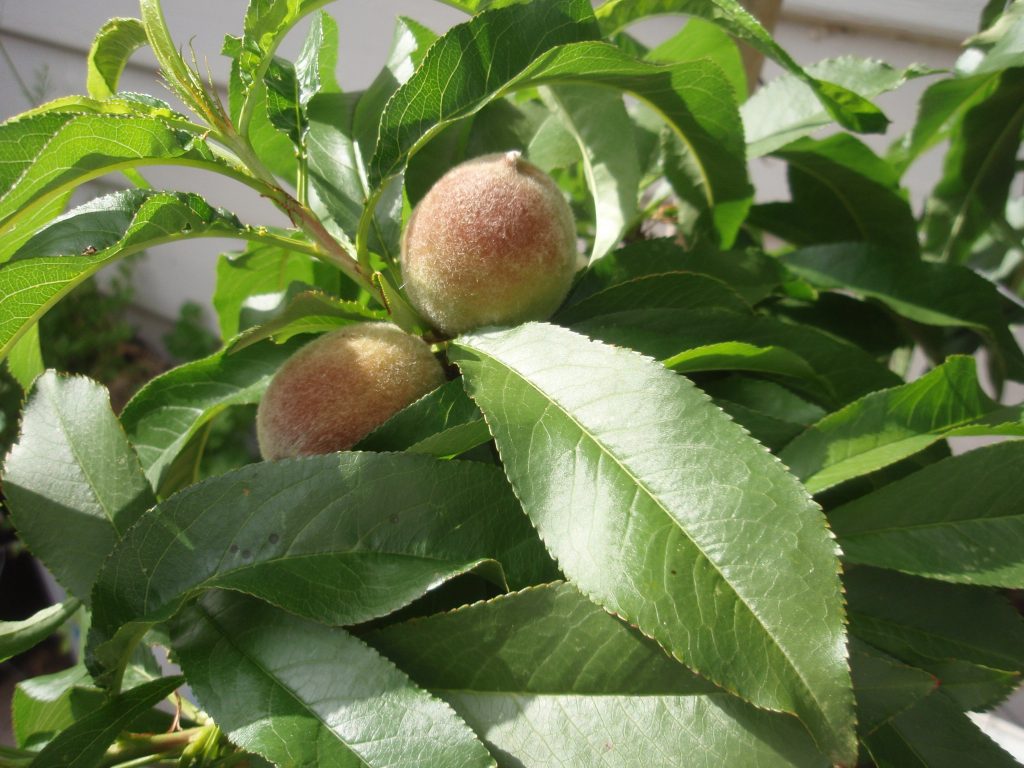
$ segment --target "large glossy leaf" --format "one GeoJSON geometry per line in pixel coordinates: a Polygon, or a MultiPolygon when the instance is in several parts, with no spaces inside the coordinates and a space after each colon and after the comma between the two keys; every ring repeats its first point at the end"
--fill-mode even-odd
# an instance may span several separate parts
{"type": "Polygon", "coordinates": [[[22,621],[0,621],[0,662],[5,661],[37,645],[66,623],[82,604],[77,598],[70,598],[65,601],[43,609],[22,621]]]}
{"type": "Polygon", "coordinates": [[[384,451],[406,451],[446,458],[462,453],[488,441],[491,437],[482,414],[466,393],[461,378],[445,384],[398,412],[359,442],[355,448],[359,450],[384,451]]]}
{"type": "Polygon", "coordinates": [[[964,266],[926,262],[897,252],[888,251],[865,244],[841,244],[803,249],[781,256],[783,263],[796,274],[819,288],[846,292],[881,301],[898,314],[916,322],[944,327],[967,327],[981,334],[994,348],[1007,372],[1016,378],[1024,378],[1024,354],[1009,329],[1000,305],[1005,302],[995,285],[964,266]]]}
{"type": "Polygon", "coordinates": [[[697,677],[666,654],[658,645],[593,604],[570,584],[549,584],[445,613],[402,623],[371,633],[365,638],[423,685],[449,701],[491,747],[502,766],[634,766],[641,755],[643,764],[660,768],[679,765],[682,757],[692,766],[824,766],[827,762],[794,719],[754,709],[697,677]]]}
{"type": "Polygon", "coordinates": [[[389,661],[344,630],[300,619],[253,599],[219,591],[184,611],[172,630],[173,647],[198,701],[235,743],[280,765],[314,768],[321,766],[409,767],[440,766],[463,768],[494,766],[494,760],[469,729],[448,706],[417,687],[389,661]]]}
{"type": "Polygon", "coordinates": [[[261,344],[233,354],[222,350],[202,359],[182,365],[152,380],[138,392],[124,408],[121,421],[136,451],[153,489],[160,489],[179,454],[196,434],[223,410],[232,406],[257,403],[279,367],[300,345],[261,344]]]}
{"type": "MultiPolygon", "coordinates": [[[[829,124],[832,118],[812,89],[800,78],[787,72],[760,88],[741,107],[746,133],[749,158],[759,157],[770,153],[829,124]]],[[[867,99],[872,99],[884,93],[898,89],[909,80],[931,73],[927,69],[914,65],[901,69],[894,68],[880,60],[844,56],[822,61],[805,69],[810,75],[845,87],[867,99]]]]}
{"type": "Polygon", "coordinates": [[[171,693],[183,683],[183,677],[177,676],[162,679],[146,683],[110,699],[59,734],[43,749],[32,763],[33,768],[95,768],[110,745],[124,728],[171,693]]]}
{"type": "Polygon", "coordinates": [[[701,674],[762,707],[798,713],[826,752],[837,761],[851,760],[854,752],[852,705],[835,550],[819,510],[792,476],[686,379],[629,350],[613,348],[552,325],[527,324],[515,329],[474,334],[457,340],[452,355],[467,379],[469,391],[487,418],[508,475],[526,511],[566,575],[590,598],[631,622],[701,674]]]}
{"type": "Polygon", "coordinates": [[[816,79],[799,66],[787,52],[778,45],[760,23],[736,0],[609,0],[596,10],[603,33],[608,35],[645,16],[661,14],[690,14],[704,18],[721,26],[732,35],[771,58],[810,87],[834,119],[846,128],[861,132],[884,132],[888,119],[872,104],[852,91],[839,85],[816,79]]]}
{"type": "Polygon", "coordinates": [[[776,151],[773,155],[787,162],[791,202],[762,204],[754,209],[750,222],[797,245],[850,241],[872,243],[887,247],[906,257],[919,253],[916,220],[894,169],[859,140],[847,134],[838,134],[823,140],[801,139],[776,151]]]}
{"type": "Polygon", "coordinates": [[[953,356],[945,363],[914,382],[873,393],[825,417],[792,442],[779,456],[814,494],[853,478],[870,473],[913,455],[947,437],[977,435],[1024,436],[1024,418],[1020,408],[1001,407],[983,392],[978,382],[973,357],[953,356]]]}
{"type": "Polygon", "coordinates": [[[218,159],[199,133],[201,129],[196,126],[189,130],[160,118],[125,114],[83,114],[75,112],[49,112],[0,124],[0,153],[5,159],[0,175],[0,232],[5,232],[48,202],[87,181],[114,171],[156,164],[195,167],[227,175],[247,183],[253,183],[251,178],[218,159]]]}
{"type": "Polygon", "coordinates": [[[157,245],[197,237],[227,237],[256,238],[258,233],[243,226],[234,215],[212,207],[195,194],[147,191],[135,189],[110,194],[83,205],[58,218],[27,241],[0,270],[0,357],[4,357],[25,331],[54,304],[80,283],[109,263],[157,245]]]}
{"type": "Polygon", "coordinates": [[[117,90],[121,75],[129,59],[136,50],[147,44],[148,40],[144,26],[140,20],[132,18],[112,18],[101,27],[93,41],[87,59],[87,89],[90,96],[97,99],[110,98],[117,90]]]}
{"type": "Polygon", "coordinates": [[[864,743],[877,768],[1019,768],[1019,763],[984,733],[954,704],[940,692],[927,697],[906,712],[901,714],[866,737],[864,743]]]}
{"type": "Polygon", "coordinates": [[[852,633],[900,660],[935,674],[946,694],[956,697],[964,707],[979,710],[993,706],[1008,695],[1020,683],[1024,669],[1024,622],[1017,611],[1002,595],[991,589],[951,584],[860,566],[849,568],[843,579],[847,595],[852,633]]]}
{"type": "Polygon", "coordinates": [[[543,92],[546,103],[559,118],[577,142],[583,159],[584,174],[594,202],[595,235],[590,260],[594,261],[601,258],[617,245],[626,228],[636,216],[641,172],[634,142],[630,141],[633,127],[620,94],[596,86],[566,85],[546,88],[543,92]]]}
{"type": "Polygon", "coordinates": [[[4,471],[4,494],[20,538],[70,593],[87,603],[98,569],[121,536],[155,501],[136,457],[110,407],[108,394],[103,387],[83,377],[62,377],[50,371],[38,379],[23,416],[21,435],[6,460],[4,471]]]}
{"type": "Polygon", "coordinates": [[[97,664],[114,681],[134,640],[152,624],[171,618],[190,598],[209,588],[226,588],[255,595],[291,612],[331,625],[356,624],[391,613],[456,575],[483,567],[499,583],[502,577],[492,562],[498,560],[510,585],[530,584],[552,573],[549,561],[499,469],[473,462],[447,462],[409,454],[343,453],[249,466],[180,491],[140,521],[108,560],[95,588],[92,648],[97,664]]]}
{"type": "Polygon", "coordinates": [[[831,512],[829,517],[848,561],[873,565],[953,582],[1024,589],[1024,556],[1018,544],[1024,534],[1024,513],[1019,502],[1024,495],[1024,441],[1009,441],[941,461],[831,512]]]}
{"type": "Polygon", "coordinates": [[[1016,174],[1015,162],[1019,149],[1024,118],[1024,66],[1004,71],[992,94],[972,107],[964,114],[959,133],[952,142],[945,160],[944,175],[927,204],[926,227],[926,249],[942,261],[965,262],[973,245],[993,221],[1003,217],[1011,183],[1016,174]]]}

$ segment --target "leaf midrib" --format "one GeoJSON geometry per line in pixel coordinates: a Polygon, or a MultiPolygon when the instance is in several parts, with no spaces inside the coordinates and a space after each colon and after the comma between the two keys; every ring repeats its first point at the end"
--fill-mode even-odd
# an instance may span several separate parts
{"type": "MultiPolygon", "coordinates": [[[[61,403],[54,403],[53,411],[59,423],[60,429],[64,435],[69,449],[83,478],[87,484],[93,498],[102,511],[114,534],[115,540],[120,540],[122,533],[116,526],[114,512],[108,505],[107,501],[100,493],[97,486],[93,480],[92,473],[83,461],[77,446],[76,434],[70,429],[69,424],[61,407],[61,403]]],[[[61,381],[62,384],[72,383],[74,379],[61,381]]],[[[109,407],[109,398],[106,403],[109,407]]]]}
{"type": "Polygon", "coordinates": [[[197,603],[195,607],[206,619],[209,625],[215,629],[220,637],[225,641],[241,656],[247,660],[263,674],[267,680],[284,692],[304,711],[308,712],[325,730],[333,735],[341,745],[360,761],[363,766],[369,768],[369,764],[365,762],[360,754],[353,749],[344,738],[333,729],[320,714],[302,699],[276,675],[267,668],[261,661],[250,654],[236,642],[233,636],[229,635],[216,618],[202,605],[197,603]]]}
{"type": "MultiPolygon", "coordinates": [[[[499,366],[511,372],[548,402],[552,403],[571,423],[575,424],[584,435],[590,438],[594,445],[616,465],[620,467],[625,475],[635,481],[637,487],[642,490],[691,543],[701,555],[714,569],[740,602],[754,618],[781,653],[803,687],[817,706],[820,713],[831,726],[831,719],[826,713],[813,688],[805,678],[801,670],[795,665],[786,648],[781,645],[763,622],[761,618],[751,607],[719,568],[718,564],[711,560],[700,546],[648,488],[601,442],[552,397],[510,365],[502,362],[477,347],[473,347],[474,352],[485,356],[499,366]]],[[[576,584],[581,591],[584,585],[576,584]]],[[[642,628],[638,627],[641,632],[648,634],[642,628]]]]}

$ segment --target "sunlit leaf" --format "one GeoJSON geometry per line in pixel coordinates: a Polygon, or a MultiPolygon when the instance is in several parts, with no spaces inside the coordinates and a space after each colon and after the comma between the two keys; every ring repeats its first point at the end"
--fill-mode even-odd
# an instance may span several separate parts
{"type": "Polygon", "coordinates": [[[913,455],[948,437],[978,435],[1024,436],[1024,419],[1020,407],[1003,407],[991,400],[980,388],[973,358],[956,356],[912,383],[872,393],[821,420],[796,439],[779,456],[814,494],[853,478],[870,473],[913,455]]]}
{"type": "Polygon", "coordinates": [[[0,662],[5,661],[33,647],[51,635],[68,621],[81,605],[80,601],[75,598],[70,598],[65,601],[41,610],[24,620],[18,621],[0,621],[0,662]]]}
{"type": "Polygon", "coordinates": [[[155,501],[133,450],[110,407],[108,394],[102,386],[84,377],[64,377],[50,371],[37,380],[23,416],[20,437],[5,462],[3,491],[20,538],[70,593],[88,604],[95,575],[118,540],[155,501]]]}
{"type": "Polygon", "coordinates": [[[593,604],[570,584],[549,584],[442,614],[402,623],[369,634],[366,639],[425,687],[446,699],[493,749],[501,766],[607,765],[625,768],[636,765],[639,754],[645,766],[671,768],[685,755],[686,764],[705,768],[766,766],[811,768],[828,764],[794,719],[758,710],[702,680],[663,652],[657,644],[593,604]]]}
{"type": "Polygon", "coordinates": [[[735,0],[608,0],[596,10],[604,34],[610,34],[643,17],[661,14],[693,14],[718,24],[735,37],[776,61],[784,68],[809,86],[833,118],[846,128],[860,132],[884,132],[889,121],[874,105],[851,90],[840,85],[816,79],[798,65],[788,53],[780,47],[754,16],[735,0]]]}
{"type": "Polygon", "coordinates": [[[91,650],[93,668],[115,682],[135,641],[153,624],[171,618],[189,599],[210,588],[231,589],[259,597],[290,612],[331,625],[356,624],[383,616],[404,606],[456,575],[479,569],[494,581],[523,586],[552,573],[549,561],[499,469],[474,462],[449,462],[408,454],[342,453],[247,466],[183,490],[164,502],[137,524],[108,560],[95,588],[91,650]]]}
{"type": "Polygon", "coordinates": [[[682,377],[628,350],[616,349],[554,326],[530,323],[516,328],[460,337],[452,354],[466,377],[469,392],[485,415],[517,497],[564,572],[588,597],[632,623],[701,674],[760,706],[798,713],[826,752],[841,762],[854,753],[852,704],[835,549],[820,511],[785,468],[682,377]],[[742,666],[728,661],[740,655],[746,660],[742,666]]]}
{"type": "Polygon", "coordinates": [[[1024,555],[1017,544],[1024,532],[1024,513],[1019,504],[1024,492],[1024,441],[1009,441],[935,463],[903,479],[830,512],[829,518],[848,560],[953,582],[1024,589],[1024,555]]]}
{"type": "Polygon", "coordinates": [[[218,592],[182,612],[172,632],[174,650],[201,705],[229,735],[233,742],[280,765],[385,766],[416,768],[426,765],[477,768],[496,765],[487,750],[448,706],[417,687],[389,661],[344,630],[301,619],[241,595],[218,592]]]}
{"type": "Polygon", "coordinates": [[[93,41],[87,60],[87,88],[90,95],[97,99],[110,98],[117,90],[121,75],[129,59],[133,53],[148,42],[144,25],[136,18],[112,18],[101,27],[93,41]]]}
{"type": "Polygon", "coordinates": [[[131,190],[106,195],[83,205],[56,219],[28,240],[0,270],[0,358],[55,303],[102,267],[119,259],[160,244],[200,237],[257,237],[256,233],[244,227],[234,215],[211,206],[195,194],[131,190]]]}

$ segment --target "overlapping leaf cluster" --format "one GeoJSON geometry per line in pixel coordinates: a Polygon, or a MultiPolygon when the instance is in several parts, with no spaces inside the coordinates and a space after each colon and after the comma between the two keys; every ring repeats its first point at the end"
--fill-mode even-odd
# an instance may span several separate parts
{"type": "Polygon", "coordinates": [[[950,437],[1024,437],[1024,411],[983,389],[972,353],[982,349],[995,390],[1024,378],[1024,357],[1010,327],[1021,320],[1023,207],[1011,194],[1024,121],[1024,3],[991,3],[956,72],[940,75],[924,94],[916,127],[881,156],[852,132],[881,132],[888,121],[868,100],[929,71],[843,57],[802,69],[735,0],[550,0],[448,3],[475,15],[440,37],[411,19],[398,19],[388,64],[364,92],[341,92],[337,27],[319,0],[251,0],[239,36],[224,43],[233,65],[227,105],[169,37],[158,0],[142,0],[139,18],[105,24],[89,53],[88,96],[64,98],[0,125],[0,350],[29,392],[17,443],[4,461],[3,492],[19,537],[68,591],[67,601],[23,622],[0,624],[0,656],[14,656],[79,616],[83,661],[70,671],[21,683],[14,696],[16,748],[0,748],[0,766],[230,765],[353,766],[986,766],[1015,764],[964,713],[992,708],[1016,688],[1024,669],[1024,625],[1006,590],[1024,589],[1023,443],[1013,439],[953,456],[950,437]],[[350,452],[247,466],[201,481],[209,426],[227,409],[257,403],[278,366],[317,332],[387,318],[413,333],[431,330],[403,298],[398,251],[403,218],[439,175],[463,158],[516,148],[555,177],[572,200],[591,261],[551,322],[479,331],[439,343],[452,380],[391,418],[350,452]],[[215,302],[224,348],[154,379],[116,416],[100,383],[37,370],[34,325],[47,309],[102,266],[146,247],[204,236],[240,238],[246,249],[220,257],[215,302]],[[153,191],[138,169],[157,164],[195,167],[232,178],[275,203],[294,224],[288,231],[248,225],[189,191],[153,191]],[[126,59],[148,44],[189,117],[159,99],[118,91],[126,59]],[[919,217],[900,182],[919,155],[947,140],[946,171],[919,217]],[[787,165],[790,200],[755,204],[746,162],[769,153],[787,165]],[[631,22],[652,14],[690,14],[679,34],[650,51],[628,33],[631,22]],[[750,97],[737,39],[776,59],[787,72],[750,97]],[[70,192],[90,179],[121,170],[135,186],[63,212],[70,192]],[[305,21],[309,32],[296,62],[276,56],[284,35],[305,21]],[[179,699],[175,726],[155,707],[186,680],[199,705],[179,699]],[[153,648],[167,648],[185,677],[167,677],[154,659],[153,648]]]}

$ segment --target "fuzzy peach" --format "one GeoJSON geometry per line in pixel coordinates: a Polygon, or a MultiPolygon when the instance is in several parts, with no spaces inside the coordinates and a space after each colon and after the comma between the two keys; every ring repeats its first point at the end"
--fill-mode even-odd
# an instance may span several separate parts
{"type": "Polygon", "coordinates": [[[441,366],[425,342],[388,323],[362,323],[345,327],[321,336],[298,351],[277,372],[260,403],[257,413],[257,433],[262,456],[269,460],[347,450],[394,413],[443,383],[445,377],[441,366]]]}
{"type": "Polygon", "coordinates": [[[401,262],[405,287],[411,304],[440,331],[452,336],[484,325],[511,325],[550,317],[567,295],[578,264],[573,214],[557,185],[549,176],[514,152],[481,156],[458,165],[438,180],[416,207],[403,236],[401,262]]]}

